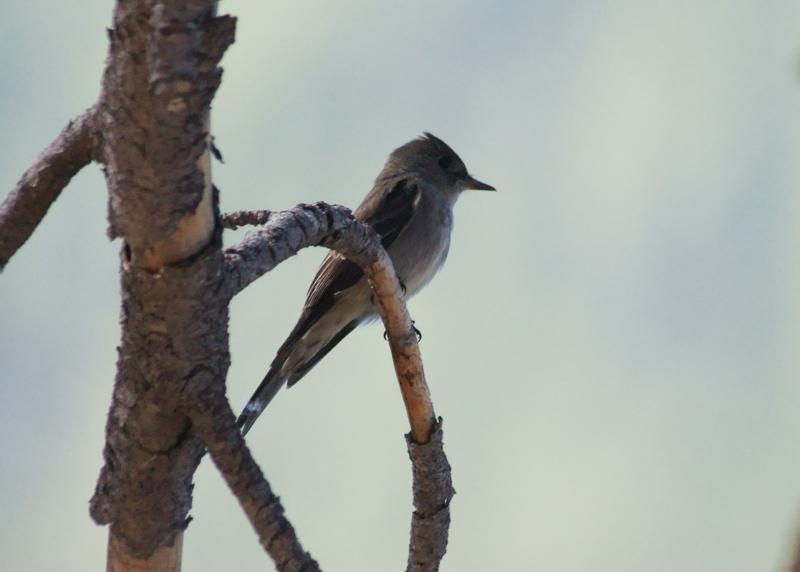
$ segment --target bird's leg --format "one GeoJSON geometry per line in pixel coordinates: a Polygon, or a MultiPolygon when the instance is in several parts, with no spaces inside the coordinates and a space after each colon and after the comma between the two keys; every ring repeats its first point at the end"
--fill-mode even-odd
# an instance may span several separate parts
{"type": "MultiPolygon", "coordinates": [[[[405,283],[398,275],[398,279],[401,290],[404,298],[407,292],[407,288],[405,283]]],[[[421,333],[417,328],[412,326],[419,342],[422,338],[421,333]]],[[[388,340],[388,333],[385,329],[383,336],[384,340],[388,340]]],[[[374,306],[374,298],[371,298],[371,302],[372,302],[374,306]]],[[[412,319],[412,325],[414,322],[412,319]]]]}
{"type": "MultiPolygon", "coordinates": [[[[422,338],[422,334],[420,330],[415,326],[414,327],[415,321],[412,320],[412,328],[417,338],[418,343],[422,338]]],[[[388,340],[388,332],[385,330],[383,334],[384,340],[388,340]]]]}

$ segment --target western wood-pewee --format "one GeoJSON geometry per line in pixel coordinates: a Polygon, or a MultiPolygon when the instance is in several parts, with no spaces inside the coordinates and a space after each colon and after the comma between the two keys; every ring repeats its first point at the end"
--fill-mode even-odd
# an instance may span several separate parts
{"type": "MultiPolygon", "coordinates": [[[[371,225],[381,237],[407,297],[412,296],[428,283],[444,262],[447,256],[453,223],[452,208],[462,191],[470,189],[491,191],[495,189],[471,176],[460,158],[446,143],[429,133],[406,144],[392,152],[370,191],[354,213],[355,218],[371,225]]],[[[330,253],[324,260],[309,289],[302,313],[296,325],[280,348],[265,377],[251,398],[237,421],[243,433],[247,432],[260,414],[282,386],[295,384],[347,335],[359,325],[377,316],[372,300],[370,287],[360,268],[337,253],[330,253]]]]}

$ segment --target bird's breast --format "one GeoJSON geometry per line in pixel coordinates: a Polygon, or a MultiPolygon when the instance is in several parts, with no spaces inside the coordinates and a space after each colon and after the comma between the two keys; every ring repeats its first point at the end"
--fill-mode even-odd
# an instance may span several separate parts
{"type": "Polygon", "coordinates": [[[398,276],[405,284],[407,296],[412,296],[428,283],[445,262],[448,252],[453,221],[451,208],[446,204],[427,204],[423,202],[417,210],[408,225],[388,250],[398,276]]]}

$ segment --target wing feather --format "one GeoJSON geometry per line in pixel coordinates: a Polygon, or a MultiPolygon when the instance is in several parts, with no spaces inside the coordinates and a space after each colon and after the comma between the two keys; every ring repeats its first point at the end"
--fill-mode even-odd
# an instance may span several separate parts
{"type": "MultiPolygon", "coordinates": [[[[272,365],[283,365],[295,342],[300,338],[334,305],[337,294],[357,284],[363,276],[362,268],[333,251],[323,261],[309,288],[303,311],[295,327],[277,353],[272,365]]],[[[355,213],[356,218],[370,224],[381,237],[383,246],[388,249],[401,233],[413,216],[419,193],[416,183],[408,179],[402,179],[394,183],[390,191],[379,201],[371,202],[369,195],[355,213]]]]}

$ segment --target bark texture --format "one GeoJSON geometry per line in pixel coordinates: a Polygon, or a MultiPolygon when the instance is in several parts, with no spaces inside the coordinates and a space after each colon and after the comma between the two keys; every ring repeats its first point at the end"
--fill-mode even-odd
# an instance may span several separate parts
{"type": "Polygon", "coordinates": [[[426,444],[417,444],[411,436],[407,435],[408,452],[412,465],[414,510],[412,520],[407,572],[424,572],[437,570],[447,548],[450,519],[449,505],[455,493],[451,478],[451,468],[443,450],[443,441],[442,420],[439,418],[426,444]]]}
{"type": "Polygon", "coordinates": [[[228,303],[221,288],[222,256],[217,239],[190,263],[165,268],[156,275],[130,264],[122,255],[122,343],[119,353],[117,376],[106,431],[105,461],[91,505],[91,514],[98,524],[111,524],[111,532],[133,557],[148,558],[158,546],[172,543],[173,538],[188,525],[187,515],[191,506],[192,477],[204,452],[203,444],[191,431],[191,423],[183,408],[184,391],[196,391],[195,384],[224,383],[229,363],[227,327],[228,303]]]}
{"type": "Polygon", "coordinates": [[[205,450],[183,408],[183,393],[202,383],[224,383],[229,363],[227,329],[229,301],[222,290],[221,227],[215,231],[215,211],[209,169],[208,107],[221,79],[220,59],[234,37],[235,21],[230,17],[215,17],[216,4],[213,0],[120,1],[115,5],[113,29],[109,30],[110,46],[98,111],[102,159],[109,189],[110,235],[126,242],[121,255],[122,335],[113,399],[108,418],[103,468],[91,504],[91,514],[98,523],[111,525],[111,540],[117,551],[138,559],[148,559],[159,546],[170,545],[187,524],[191,504],[192,476],[205,450]]]}
{"type": "Polygon", "coordinates": [[[110,237],[124,237],[136,256],[141,249],[154,246],[171,235],[185,216],[194,212],[202,199],[206,187],[204,175],[197,163],[209,147],[205,117],[223,74],[217,64],[234,38],[235,19],[227,16],[215,17],[216,2],[212,0],[168,1],[118,1],[114,11],[114,26],[109,32],[110,46],[100,102],[100,125],[104,138],[103,153],[110,196],[109,209],[110,237]]]}
{"type": "Polygon", "coordinates": [[[288,520],[278,497],[274,495],[269,484],[253,458],[235,422],[235,416],[224,394],[224,386],[213,382],[196,386],[199,392],[191,396],[193,429],[207,446],[210,455],[242,507],[266,552],[271,556],[280,572],[292,572],[297,571],[312,572],[320,570],[317,562],[301,546],[294,530],[288,520]]]}
{"type": "Polygon", "coordinates": [[[94,152],[93,134],[95,110],[91,108],[70,122],[30,168],[24,174],[0,206],[0,271],[34,231],[62,190],[79,171],[93,160],[94,152]]]}
{"type": "Polygon", "coordinates": [[[263,210],[247,211],[241,210],[229,213],[225,213],[222,217],[222,224],[224,228],[234,230],[247,225],[262,225],[267,223],[272,213],[270,210],[263,210]]]}

